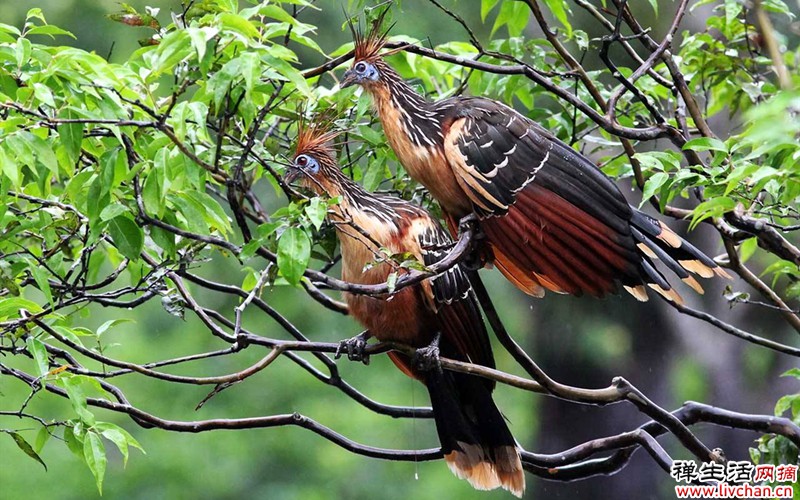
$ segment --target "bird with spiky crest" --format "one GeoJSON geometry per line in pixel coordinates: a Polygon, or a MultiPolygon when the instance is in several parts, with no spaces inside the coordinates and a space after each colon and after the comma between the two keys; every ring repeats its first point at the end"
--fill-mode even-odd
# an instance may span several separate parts
{"type": "MultiPolygon", "coordinates": [[[[401,275],[407,271],[386,259],[386,253],[407,255],[428,267],[446,256],[452,241],[445,229],[422,208],[398,198],[368,192],[343,174],[337,164],[332,142],[337,134],[318,122],[300,129],[295,155],[286,180],[297,183],[321,196],[339,198],[339,203],[329,209],[328,220],[334,225],[340,243],[342,259],[342,279],[354,283],[372,285],[386,283],[391,273],[401,275]]],[[[502,415],[492,400],[493,382],[467,374],[436,369],[422,369],[403,353],[389,352],[391,359],[403,373],[422,382],[428,390],[437,431],[446,463],[456,476],[465,479],[475,488],[484,490],[503,488],[518,496],[523,494],[525,483],[518,448],[502,415]]],[[[375,296],[345,293],[345,299],[354,318],[366,328],[368,333],[352,340],[359,346],[371,335],[381,341],[397,342],[430,351],[432,346],[445,357],[494,368],[493,353],[479,308],[468,279],[460,267],[456,266],[437,276],[387,295],[375,296]]]]}
{"type": "Polygon", "coordinates": [[[387,9],[378,16],[366,34],[351,23],[355,45],[353,65],[345,73],[340,86],[360,85],[371,97],[389,143],[409,175],[424,186],[441,205],[452,231],[455,221],[470,213],[476,214],[486,243],[481,258],[492,261],[507,279],[531,296],[542,296],[545,288],[560,293],[601,297],[618,291],[620,284],[639,301],[648,301],[646,286],[678,304],[683,300],[653,263],[656,259],[698,293],[704,292],[693,274],[706,278],[729,275],[712,260],[660,221],[630,206],[614,182],[593,163],[533,121],[504,104],[488,98],[457,96],[430,102],[410,87],[383,58],[395,51],[383,52],[388,32],[380,28],[387,9]]]}

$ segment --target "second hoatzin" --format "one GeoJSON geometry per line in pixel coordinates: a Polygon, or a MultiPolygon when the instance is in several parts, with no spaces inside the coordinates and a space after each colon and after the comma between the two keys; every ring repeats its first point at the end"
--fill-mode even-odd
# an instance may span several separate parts
{"type": "MultiPolygon", "coordinates": [[[[301,131],[292,168],[288,172],[289,181],[299,177],[303,185],[321,195],[340,198],[340,202],[329,211],[328,220],[335,226],[341,248],[343,280],[363,284],[384,284],[392,272],[404,273],[386,260],[380,249],[385,249],[394,254],[409,254],[427,266],[439,261],[447,254],[452,241],[444,228],[423,209],[399,198],[369,193],[346,177],[338,168],[329,142],[334,136],[321,128],[312,126],[301,131]]],[[[518,449],[505,421],[492,399],[493,382],[466,374],[434,369],[421,371],[405,354],[392,352],[388,354],[400,370],[423,383],[429,391],[436,427],[446,462],[455,475],[468,481],[477,489],[505,488],[519,497],[526,486],[518,449]]],[[[436,277],[405,288],[389,296],[345,294],[350,312],[367,330],[369,334],[382,341],[394,341],[423,349],[437,339],[441,356],[494,368],[493,352],[467,275],[457,266],[436,277]]]]}
{"type": "Polygon", "coordinates": [[[488,98],[458,96],[430,102],[411,88],[382,58],[386,35],[380,32],[380,17],[366,36],[354,29],[355,55],[352,67],[345,74],[340,86],[360,85],[370,94],[391,147],[411,177],[425,186],[445,211],[452,231],[454,222],[470,212],[477,214],[487,243],[483,258],[491,261],[516,286],[530,295],[542,296],[545,288],[556,292],[600,297],[616,292],[619,284],[640,301],[648,300],[645,285],[678,304],[681,298],[652,261],[657,259],[700,294],[704,291],[690,272],[705,278],[728,275],[713,261],[658,220],[629,205],[614,182],[591,161],[512,108],[488,98]]]}

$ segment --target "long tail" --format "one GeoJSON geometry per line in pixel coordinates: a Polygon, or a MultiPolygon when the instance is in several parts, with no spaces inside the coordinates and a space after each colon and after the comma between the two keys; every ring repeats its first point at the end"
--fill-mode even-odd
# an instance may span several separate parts
{"type": "MultiPolygon", "coordinates": [[[[517,446],[504,418],[492,399],[491,392],[492,383],[474,376],[445,370],[441,372],[433,370],[425,373],[414,372],[412,376],[423,381],[429,392],[437,431],[447,465],[456,476],[467,481],[477,490],[505,489],[520,498],[525,491],[525,479],[517,446]]],[[[394,362],[405,372],[411,374],[406,356],[395,353],[389,353],[394,362]]],[[[446,356],[451,353],[442,352],[446,356]]]]}
{"type": "MultiPolygon", "coordinates": [[[[664,276],[653,267],[651,259],[658,259],[672,272],[699,294],[705,293],[702,287],[690,273],[709,279],[715,275],[729,279],[730,275],[710,258],[687,241],[682,238],[660,221],[634,208],[631,220],[631,229],[639,251],[643,254],[642,268],[650,280],[646,281],[648,286],[665,297],[678,303],[682,303],[682,299],[671,287],[664,276]]],[[[637,299],[646,301],[647,297],[643,285],[636,287],[625,287],[637,299]]]]}

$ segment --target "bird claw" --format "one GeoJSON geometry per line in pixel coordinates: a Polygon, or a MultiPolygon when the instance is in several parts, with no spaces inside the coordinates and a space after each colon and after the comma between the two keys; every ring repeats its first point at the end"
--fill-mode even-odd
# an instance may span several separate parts
{"type": "Polygon", "coordinates": [[[472,240],[470,244],[470,248],[461,260],[461,265],[468,270],[475,271],[482,269],[485,264],[485,260],[480,249],[478,241],[484,237],[483,233],[480,229],[478,216],[474,213],[470,213],[459,220],[459,233],[462,234],[467,231],[473,231],[472,240]]]}
{"type": "Polygon", "coordinates": [[[434,370],[440,373],[442,372],[439,344],[439,336],[438,334],[429,346],[417,349],[412,360],[413,365],[418,369],[422,371],[432,371],[434,370]]]}
{"type": "Polygon", "coordinates": [[[367,341],[370,337],[369,332],[364,332],[351,338],[340,341],[340,342],[335,353],[335,359],[339,359],[342,355],[346,353],[348,360],[352,361],[361,362],[366,365],[369,365],[370,361],[369,354],[365,353],[367,345],[367,341]]]}
{"type": "Polygon", "coordinates": [[[470,213],[460,219],[458,225],[459,232],[461,233],[465,232],[469,230],[474,230],[476,226],[478,221],[478,216],[474,213],[470,213]]]}

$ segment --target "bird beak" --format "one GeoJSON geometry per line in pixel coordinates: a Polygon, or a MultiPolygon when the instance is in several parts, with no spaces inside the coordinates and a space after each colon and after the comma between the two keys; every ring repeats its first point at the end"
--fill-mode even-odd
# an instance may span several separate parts
{"type": "Polygon", "coordinates": [[[286,172],[283,177],[283,181],[287,184],[292,184],[299,177],[301,173],[300,169],[295,168],[290,166],[286,172]]]}
{"type": "Polygon", "coordinates": [[[357,76],[355,72],[351,69],[345,72],[342,79],[340,83],[340,88],[345,88],[353,85],[358,83],[357,76]]]}

